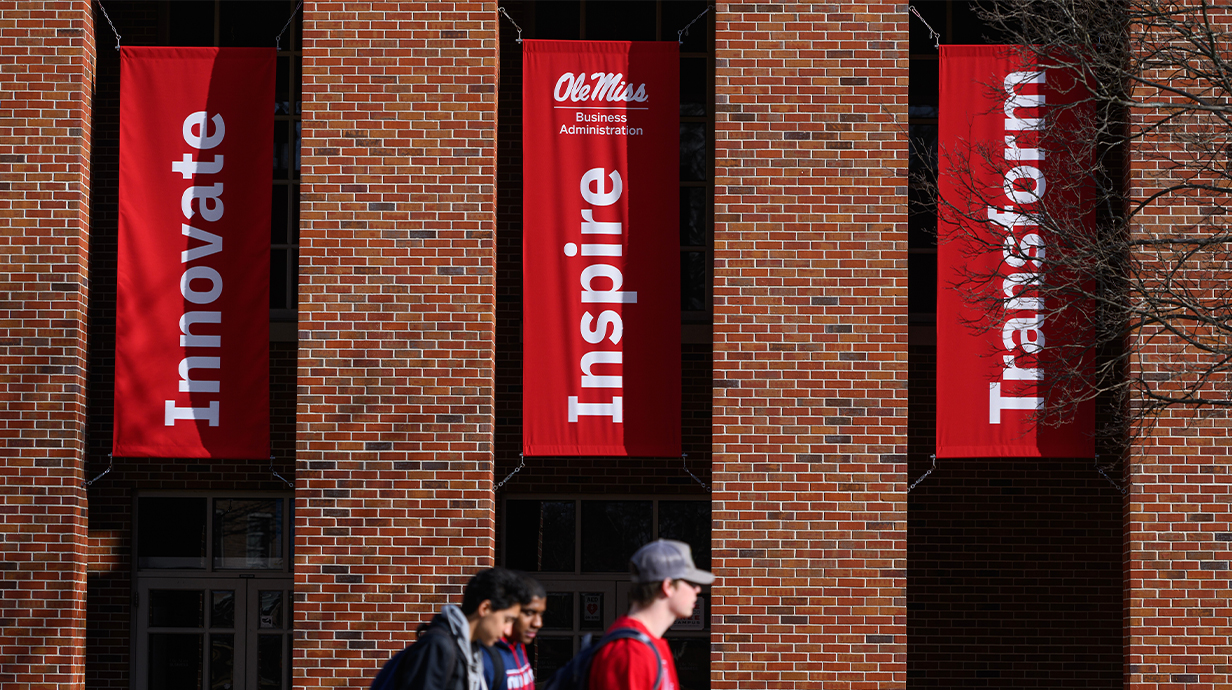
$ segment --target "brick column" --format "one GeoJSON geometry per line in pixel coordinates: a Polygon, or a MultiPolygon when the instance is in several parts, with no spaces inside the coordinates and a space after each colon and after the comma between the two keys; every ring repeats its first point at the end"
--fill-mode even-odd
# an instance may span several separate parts
{"type": "Polygon", "coordinates": [[[302,186],[296,523],[295,686],[366,688],[381,663],[414,638],[414,629],[445,602],[458,602],[466,577],[493,562],[492,430],[493,426],[495,99],[497,72],[496,4],[478,2],[309,2],[304,5],[302,186]]]}
{"type": "Polygon", "coordinates": [[[905,496],[907,317],[906,194],[907,16],[901,5],[852,3],[718,4],[716,22],[716,142],[714,333],[714,570],[721,576],[714,588],[712,688],[902,688],[905,683],[905,496]]]}
{"type": "Polygon", "coordinates": [[[86,422],[86,311],[88,272],[91,103],[95,54],[91,2],[6,2],[0,9],[0,173],[0,369],[0,523],[0,686],[7,688],[83,687],[84,677],[86,554],[85,493],[83,486],[84,441],[86,422]]]}
{"type": "MultiPolygon", "coordinates": [[[[1232,688],[1232,594],[1232,543],[1232,465],[1230,455],[1232,425],[1229,410],[1177,406],[1158,416],[1134,439],[1128,455],[1128,495],[1124,505],[1125,689],[1132,690],[1232,688]]],[[[1160,107],[1130,111],[1130,132],[1140,135],[1129,145],[1129,200],[1140,201],[1177,184],[1196,181],[1227,187],[1222,172],[1198,172],[1193,161],[1213,160],[1221,167],[1227,159],[1205,153],[1207,131],[1227,136],[1222,117],[1160,107]]],[[[1172,192],[1161,196],[1135,216],[1132,230],[1138,238],[1184,235],[1211,236],[1226,228],[1227,194],[1172,192]]],[[[1135,336],[1144,344],[1141,354],[1131,365],[1133,372],[1161,392],[1191,383],[1195,377],[1177,372],[1214,364],[1218,358],[1173,335],[1148,326],[1135,336]]],[[[1212,300],[1227,286],[1217,283],[1227,280],[1224,248],[1166,278],[1171,285],[1210,283],[1211,294],[1194,293],[1197,299],[1212,300]]],[[[1192,21],[1209,18],[1216,31],[1226,31],[1232,16],[1231,9],[1214,3],[1199,14],[1194,3],[1178,3],[1192,21]]],[[[1172,99],[1188,108],[1197,102],[1165,91],[1140,88],[1133,94],[1142,101],[1160,103],[1172,99]]],[[[1227,373],[1216,373],[1201,393],[1217,399],[1227,399],[1232,382],[1227,373]]],[[[1144,54],[1159,47],[1145,42],[1179,40],[1170,36],[1151,36],[1148,29],[1136,28],[1144,54]]],[[[1145,76],[1184,87],[1191,85],[1169,69],[1145,76]]],[[[1212,342],[1224,337],[1212,332],[1212,342]]]]}

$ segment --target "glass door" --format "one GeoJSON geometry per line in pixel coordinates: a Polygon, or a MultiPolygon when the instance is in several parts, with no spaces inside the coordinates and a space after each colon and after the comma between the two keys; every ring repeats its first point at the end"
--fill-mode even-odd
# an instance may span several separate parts
{"type": "Polygon", "coordinates": [[[137,640],[135,656],[137,687],[148,690],[282,690],[290,688],[290,648],[289,604],[293,580],[282,578],[180,578],[161,577],[139,579],[137,595],[137,640]]]}

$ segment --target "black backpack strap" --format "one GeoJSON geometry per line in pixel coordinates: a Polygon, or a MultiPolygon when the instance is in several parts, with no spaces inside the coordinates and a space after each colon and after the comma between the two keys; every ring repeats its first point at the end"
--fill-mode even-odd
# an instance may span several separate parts
{"type": "Polygon", "coordinates": [[[650,636],[636,629],[627,627],[611,629],[597,644],[596,649],[610,642],[621,639],[636,639],[646,645],[654,654],[656,661],[656,676],[653,689],[660,690],[663,678],[663,658],[650,636]]]}
{"type": "Polygon", "coordinates": [[[506,672],[502,655],[495,645],[484,647],[492,663],[494,672],[493,679],[493,686],[488,690],[507,690],[507,683],[506,672]]]}

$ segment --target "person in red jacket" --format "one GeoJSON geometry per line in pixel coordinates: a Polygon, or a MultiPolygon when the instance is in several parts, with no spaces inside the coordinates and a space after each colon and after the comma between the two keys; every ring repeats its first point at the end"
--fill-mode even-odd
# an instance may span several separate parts
{"type": "Polygon", "coordinates": [[[651,647],[636,639],[620,639],[608,643],[595,654],[589,675],[589,690],[654,690],[656,677],[661,677],[660,690],[680,690],[671,650],[663,636],[676,619],[691,616],[702,585],[711,584],[715,578],[713,574],[695,567],[688,544],[676,540],[659,539],[640,548],[629,561],[634,585],[630,592],[630,609],[627,615],[617,619],[608,631],[618,628],[631,628],[648,635],[658,652],[658,660],[651,647]]]}

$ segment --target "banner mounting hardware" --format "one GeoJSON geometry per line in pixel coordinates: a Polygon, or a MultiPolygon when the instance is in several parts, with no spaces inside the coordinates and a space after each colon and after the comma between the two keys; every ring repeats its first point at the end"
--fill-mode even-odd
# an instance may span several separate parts
{"type": "Polygon", "coordinates": [[[936,461],[937,457],[936,454],[931,454],[932,466],[927,471],[908,487],[907,492],[909,493],[928,477],[936,468],[936,461]]]}
{"type": "Polygon", "coordinates": [[[101,0],[98,0],[98,5],[108,23],[111,27],[116,38],[116,43],[115,50],[119,52],[120,48],[121,36],[109,16],[101,0]]]}
{"type": "Polygon", "coordinates": [[[1098,473],[1102,476],[1118,490],[1121,494],[1123,496],[1128,493],[1127,489],[1122,486],[1110,476],[1106,473],[1105,468],[1098,463],[1099,458],[1096,454],[1094,467],[1098,473]]]}
{"type": "Polygon", "coordinates": [[[521,35],[522,31],[520,27],[510,16],[502,5],[498,10],[500,14],[504,15],[517,31],[516,43],[520,45],[522,43],[522,39],[521,35]]]}
{"type": "Polygon", "coordinates": [[[272,475],[285,483],[290,488],[294,489],[294,483],[280,475],[274,468],[274,462],[275,456],[271,454],[270,457],[270,463],[269,468],[272,475]]]}
{"type": "Polygon", "coordinates": [[[687,453],[681,453],[682,462],[682,466],[686,472],[699,484],[708,491],[712,490],[710,486],[708,485],[693,473],[691,472],[687,466],[687,453]]]}
{"type": "Polygon", "coordinates": [[[524,454],[519,453],[519,466],[512,471],[507,477],[494,486],[493,493],[499,490],[516,474],[525,467],[524,454]]]}
{"type": "Polygon", "coordinates": [[[711,10],[714,6],[709,4],[704,10],[691,21],[682,29],[677,31],[678,37],[678,44],[683,46],[683,36],[688,35],[689,28],[711,10]]]}
{"type": "Polygon", "coordinates": [[[303,0],[301,0],[293,11],[282,29],[275,38],[276,50],[280,51],[280,41],[281,37],[287,30],[295,16],[300,10],[303,4],[303,0]]]}
{"type": "Polygon", "coordinates": [[[111,471],[113,466],[113,455],[109,453],[108,456],[108,466],[102,473],[91,479],[83,483],[83,488],[89,489],[93,484],[111,471]]]}
{"type": "Polygon", "coordinates": [[[934,47],[939,49],[942,36],[932,28],[919,12],[914,5],[909,5],[908,8],[910,13],[915,15],[924,25],[928,29],[930,37],[934,39],[934,47]]]}

